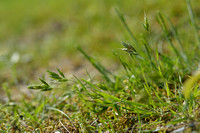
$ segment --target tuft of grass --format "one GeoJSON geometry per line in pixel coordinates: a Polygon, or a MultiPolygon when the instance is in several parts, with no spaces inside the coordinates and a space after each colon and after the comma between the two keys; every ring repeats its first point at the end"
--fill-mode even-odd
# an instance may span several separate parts
{"type": "MultiPolygon", "coordinates": [[[[115,54],[119,59],[126,73],[123,75],[114,75],[93,58],[90,56],[80,47],[77,48],[83,55],[104,77],[105,81],[101,83],[95,83],[90,80],[75,78],[78,82],[72,87],[79,102],[82,105],[78,113],[84,115],[75,119],[78,125],[77,130],[85,132],[89,132],[97,130],[100,132],[104,131],[115,132],[125,132],[129,131],[136,132],[146,131],[151,132],[155,131],[158,126],[160,131],[165,132],[170,130],[166,130],[167,125],[175,125],[179,123],[186,123],[194,121],[198,121],[198,113],[194,110],[199,107],[198,100],[199,102],[199,90],[197,84],[194,88],[194,93],[191,89],[195,83],[199,80],[199,74],[197,74],[183,84],[183,80],[187,74],[192,72],[191,67],[187,64],[189,60],[194,58],[185,52],[190,52],[183,48],[185,47],[176,31],[176,30],[169,18],[167,18],[169,29],[163,16],[159,11],[156,17],[160,25],[166,39],[172,49],[170,52],[171,56],[167,55],[163,52],[160,52],[152,47],[150,26],[146,15],[145,14],[143,27],[148,34],[148,36],[143,36],[142,42],[137,41],[130,30],[124,18],[116,8],[116,11],[125,28],[131,36],[136,46],[123,42],[122,43],[123,47],[122,50],[128,53],[131,59],[127,61],[127,56],[122,57],[117,54],[115,54]],[[98,119],[90,125],[90,119],[94,117],[93,115],[97,115],[98,119]],[[180,49],[177,48],[174,43],[174,38],[178,43],[180,49]],[[140,49],[138,53],[135,48],[140,44],[140,49]],[[183,95],[182,92],[182,86],[183,88],[183,95]],[[154,56],[154,50],[156,54],[154,56]]],[[[48,71],[51,79],[59,81],[66,76],[58,69],[58,72],[61,76],[53,72],[48,71]]],[[[40,79],[45,87],[52,88],[44,80],[40,79]]],[[[66,115],[63,111],[50,107],[50,109],[58,111],[65,115],[66,115]]],[[[192,10],[189,7],[189,13],[193,20],[192,10]]],[[[35,89],[37,86],[29,86],[29,89],[35,89]]],[[[187,0],[188,8],[190,4],[187,0]]],[[[71,123],[72,120],[67,116],[71,123]]]]}
{"type": "MultiPolygon", "coordinates": [[[[154,38],[152,31],[153,29],[146,14],[144,17],[143,30],[141,38],[138,38],[133,35],[127,21],[117,8],[116,13],[133,41],[133,43],[122,42],[121,51],[115,51],[114,54],[118,59],[122,67],[116,75],[105,67],[82,48],[78,45],[77,49],[98,71],[102,76],[102,80],[94,81],[87,71],[89,78],[80,78],[74,75],[74,79],[68,79],[61,70],[57,68],[57,72],[47,71],[49,79],[39,78],[41,84],[28,86],[28,89],[44,91],[46,92],[37,92],[36,96],[33,102],[24,100],[20,103],[25,107],[22,108],[11,100],[12,98],[8,90],[8,86],[4,83],[4,89],[9,100],[5,105],[0,105],[0,111],[2,119],[2,132],[22,132],[26,131],[33,132],[50,132],[54,131],[65,132],[170,132],[183,126],[187,132],[200,131],[199,126],[199,104],[200,92],[198,83],[200,76],[199,72],[192,75],[197,68],[198,62],[195,56],[200,50],[192,51],[183,47],[189,44],[184,42],[185,36],[179,35],[176,28],[168,17],[164,17],[160,12],[157,13],[156,18],[162,32],[161,36],[166,37],[164,41],[162,37],[160,39],[164,44],[160,44],[152,38],[154,38]],[[190,54],[191,51],[195,54],[190,54]]],[[[194,14],[189,0],[187,2],[188,10],[193,27],[195,30],[196,39],[198,40],[197,24],[194,18],[194,14]]],[[[199,45],[197,40],[196,45],[190,46],[195,48],[199,45]]],[[[192,42],[193,38],[189,38],[192,42]]]]}

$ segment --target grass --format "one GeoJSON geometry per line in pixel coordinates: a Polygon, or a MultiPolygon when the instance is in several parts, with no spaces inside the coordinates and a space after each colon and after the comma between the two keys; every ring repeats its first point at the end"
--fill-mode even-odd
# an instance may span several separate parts
{"type": "MultiPolygon", "coordinates": [[[[120,4],[128,9],[131,7],[129,2],[118,2],[116,8],[112,10],[122,23],[113,28],[114,32],[118,31],[112,39],[103,39],[102,42],[115,44],[112,40],[119,35],[122,28],[116,28],[120,25],[128,32],[122,39],[121,45],[116,47],[106,46],[102,47],[100,51],[103,58],[107,57],[118,66],[116,72],[112,69],[107,68],[108,61],[103,64],[97,59],[91,56],[92,48],[92,43],[80,45],[82,39],[76,40],[75,36],[80,36],[88,38],[90,36],[81,36],[90,32],[83,28],[70,36],[72,41],[70,44],[77,42],[77,49],[99,73],[92,73],[90,67],[86,68],[85,76],[81,78],[77,75],[70,76],[58,68],[54,71],[48,70],[45,75],[40,74],[39,83],[30,80],[34,80],[32,71],[39,71],[38,67],[47,67],[49,62],[66,56],[63,49],[70,46],[61,45],[66,42],[58,39],[62,37],[59,32],[54,34],[46,35],[50,38],[47,42],[39,40],[28,43],[33,50],[30,55],[26,55],[26,47],[18,48],[16,46],[12,49],[10,48],[6,54],[3,54],[1,64],[1,70],[3,74],[8,74],[8,77],[2,76],[2,88],[5,93],[7,100],[1,100],[0,109],[0,131],[3,132],[109,132],[170,132],[175,130],[184,128],[185,132],[200,131],[199,111],[199,99],[200,95],[199,84],[199,70],[198,66],[199,62],[199,34],[198,17],[196,17],[195,9],[196,2],[193,9],[190,0],[185,1],[186,8],[178,13],[181,20],[174,25],[174,21],[163,13],[157,11],[156,18],[157,23],[150,22],[149,15],[143,13],[144,20],[140,26],[144,29],[137,28],[138,31],[132,33],[132,26],[129,18],[123,15],[118,7],[120,4]],[[21,94],[20,98],[15,98],[12,87],[18,87],[28,83],[34,85],[29,85],[30,92],[21,94]],[[34,47],[34,42],[41,46],[34,47]],[[57,52],[60,52],[59,57],[55,57],[57,52]],[[38,65],[32,60],[39,60],[38,65]],[[186,9],[188,10],[188,15],[184,14],[186,9]],[[56,47],[53,43],[60,44],[56,47]],[[82,29],[84,32],[79,33],[82,29]],[[22,66],[29,64],[27,67],[22,66]],[[26,74],[19,74],[26,72],[26,74]]],[[[57,7],[52,0],[49,7],[52,11],[56,11],[57,7]]],[[[159,3],[164,11],[168,7],[168,2],[159,3]]],[[[68,50],[70,57],[81,58],[72,52],[76,50],[68,50]]],[[[3,35],[5,44],[9,44],[5,36],[10,36],[8,32],[3,35]]],[[[98,26],[97,23],[96,28],[104,31],[106,25],[98,26]]],[[[107,10],[115,2],[106,2],[107,10]]],[[[91,20],[93,24],[101,18],[100,16],[91,20]]],[[[93,11],[92,5],[104,3],[92,2],[89,5],[93,11]]],[[[35,27],[30,28],[28,32],[36,32],[40,29],[40,25],[37,31],[32,31],[35,27]]],[[[10,20],[11,25],[18,24],[17,21],[10,20]]],[[[11,33],[18,33],[18,29],[9,27],[15,30],[11,33]]],[[[6,4],[10,4],[14,6],[16,4],[3,2],[6,4]]],[[[59,6],[64,6],[60,0],[59,6]]],[[[74,32],[64,31],[65,34],[74,32]]],[[[111,20],[113,16],[111,18],[107,16],[106,19],[111,20]]],[[[63,18],[62,12],[59,19],[63,18]]],[[[70,1],[69,4],[77,4],[70,1]]],[[[94,39],[101,35],[95,35],[94,39]]],[[[177,2],[175,5],[184,3],[177,2]]],[[[4,46],[5,50],[10,47],[4,46]]],[[[85,60],[79,62],[84,64],[85,60]]],[[[23,3],[25,8],[27,3],[23,3]]],[[[182,9],[182,5],[177,11],[182,9]]],[[[94,7],[95,11],[99,9],[94,7]]],[[[44,22],[38,22],[39,25],[44,22]]],[[[32,13],[28,12],[29,16],[32,13]]],[[[135,4],[141,5],[136,2],[135,4]]],[[[49,20],[43,19],[48,22],[49,20]]]]}

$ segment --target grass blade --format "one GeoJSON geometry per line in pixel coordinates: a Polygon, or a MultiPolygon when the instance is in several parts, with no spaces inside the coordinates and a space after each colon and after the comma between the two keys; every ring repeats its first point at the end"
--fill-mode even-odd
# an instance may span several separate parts
{"type": "Polygon", "coordinates": [[[91,57],[84,51],[83,50],[79,45],[77,48],[86,58],[86,60],[87,58],[89,62],[101,73],[108,82],[111,82],[111,80],[108,75],[107,73],[111,74],[111,72],[110,72],[99,63],[96,61],[91,57]]]}
{"type": "Polygon", "coordinates": [[[51,107],[47,108],[49,110],[53,110],[58,112],[64,115],[64,117],[65,115],[67,119],[68,118],[71,124],[75,127],[73,123],[72,122],[72,121],[68,115],[62,111],[58,109],[51,107]]]}
{"type": "Polygon", "coordinates": [[[178,51],[175,47],[173,43],[172,42],[170,34],[168,30],[165,22],[163,16],[159,11],[156,17],[157,19],[157,20],[161,27],[164,33],[167,40],[175,53],[178,58],[180,58],[181,57],[179,52],[178,51]]]}
{"type": "Polygon", "coordinates": [[[187,7],[190,19],[194,29],[195,33],[195,35],[197,42],[198,47],[200,48],[200,39],[199,35],[198,30],[199,29],[196,23],[193,12],[191,5],[191,0],[187,0],[187,7]]]}
{"type": "Polygon", "coordinates": [[[116,7],[115,10],[119,18],[128,32],[134,42],[137,47],[138,45],[137,41],[135,37],[131,31],[125,20],[123,16],[119,11],[116,7]]]}

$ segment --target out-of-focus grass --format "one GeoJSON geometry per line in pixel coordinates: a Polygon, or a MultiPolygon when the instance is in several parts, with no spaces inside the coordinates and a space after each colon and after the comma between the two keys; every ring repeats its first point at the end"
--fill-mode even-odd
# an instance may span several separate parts
{"type": "MultiPolygon", "coordinates": [[[[113,58],[112,54],[112,50],[118,48],[120,40],[130,40],[130,39],[117,17],[113,7],[119,8],[122,12],[126,14],[126,20],[136,37],[139,37],[142,29],[139,25],[142,24],[144,12],[150,17],[151,15],[150,22],[154,23],[154,16],[157,9],[172,17],[181,19],[179,20],[174,19],[174,22],[180,25],[183,25],[186,18],[182,16],[187,12],[185,10],[186,4],[180,0],[172,3],[170,1],[160,0],[162,1],[154,0],[148,0],[134,1],[130,0],[124,1],[117,0],[107,1],[104,0],[100,1],[80,0],[76,1],[70,0],[60,0],[56,1],[52,0],[45,0],[41,1],[37,0],[21,0],[17,1],[1,1],[0,8],[0,41],[1,45],[0,54],[6,55],[6,63],[13,53],[19,53],[21,60],[27,59],[28,61],[18,63],[20,67],[16,67],[17,71],[25,71],[17,74],[20,78],[31,73],[29,70],[33,71],[43,67],[49,67],[50,62],[53,60],[59,61],[67,57],[73,60],[75,58],[80,58],[75,48],[76,45],[87,46],[87,52],[91,52],[95,55],[104,55],[105,59],[109,60],[113,58]]],[[[160,31],[153,31],[158,37],[160,31]]],[[[195,4],[196,8],[199,4],[195,4]]]]}
{"type": "MultiPolygon", "coordinates": [[[[51,0],[37,1],[30,0],[30,1],[21,0],[17,1],[1,1],[0,8],[0,16],[1,20],[0,25],[0,39],[2,43],[6,45],[10,44],[11,46],[18,45],[18,46],[24,44],[23,48],[30,48],[30,45],[34,47],[38,47],[37,45],[46,45],[41,47],[51,48],[57,52],[55,48],[66,51],[73,49],[73,45],[80,45],[89,46],[89,50],[100,49],[109,53],[109,47],[113,47],[117,45],[118,41],[122,39],[128,39],[123,28],[120,24],[112,7],[117,7],[121,10],[127,14],[127,20],[131,28],[137,36],[141,28],[137,25],[141,23],[143,19],[144,11],[152,17],[156,12],[156,10],[160,10],[170,16],[175,16],[181,19],[185,19],[186,18],[181,18],[184,13],[186,13],[185,8],[186,7],[185,3],[178,0],[172,3],[168,1],[161,0],[161,1],[154,0],[150,1],[146,0],[138,1],[130,1],[132,0],[124,1],[91,1],[87,0],[87,1],[80,0],[76,1],[68,0],[69,1],[61,0],[55,1],[51,0]]],[[[183,22],[178,20],[177,20],[177,22],[183,22]]]]}

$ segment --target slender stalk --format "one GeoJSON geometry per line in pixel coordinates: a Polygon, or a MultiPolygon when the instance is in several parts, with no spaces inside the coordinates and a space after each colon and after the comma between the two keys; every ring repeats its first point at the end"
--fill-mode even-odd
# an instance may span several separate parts
{"type": "Polygon", "coordinates": [[[115,10],[117,14],[124,26],[131,37],[137,47],[138,45],[137,41],[135,37],[136,36],[134,36],[126,22],[126,21],[123,16],[116,7],[115,10]]]}
{"type": "Polygon", "coordinates": [[[187,7],[190,19],[195,32],[195,36],[196,38],[198,47],[200,48],[200,37],[198,33],[198,27],[195,20],[193,12],[191,5],[191,1],[189,0],[185,1],[187,2],[187,7]]]}
{"type": "Polygon", "coordinates": [[[84,55],[86,59],[88,59],[89,62],[101,73],[108,82],[111,82],[111,80],[108,75],[108,73],[112,75],[112,73],[105,68],[99,63],[97,62],[84,51],[83,50],[79,45],[77,48],[83,55],[84,55]]]}
{"type": "MultiPolygon", "coordinates": [[[[168,42],[172,48],[176,55],[178,59],[180,59],[185,62],[185,60],[184,59],[176,48],[173,43],[169,32],[167,28],[166,24],[162,15],[159,11],[158,14],[156,18],[157,18],[157,20],[161,27],[165,35],[165,37],[168,42]]],[[[181,60],[180,63],[182,64],[181,60]]]]}
{"type": "Polygon", "coordinates": [[[169,18],[170,17],[166,17],[170,27],[171,31],[173,35],[177,41],[181,49],[181,52],[180,53],[184,61],[187,62],[186,64],[190,63],[189,62],[187,55],[185,53],[185,49],[184,51],[183,45],[180,39],[176,30],[174,26],[169,18]]]}

